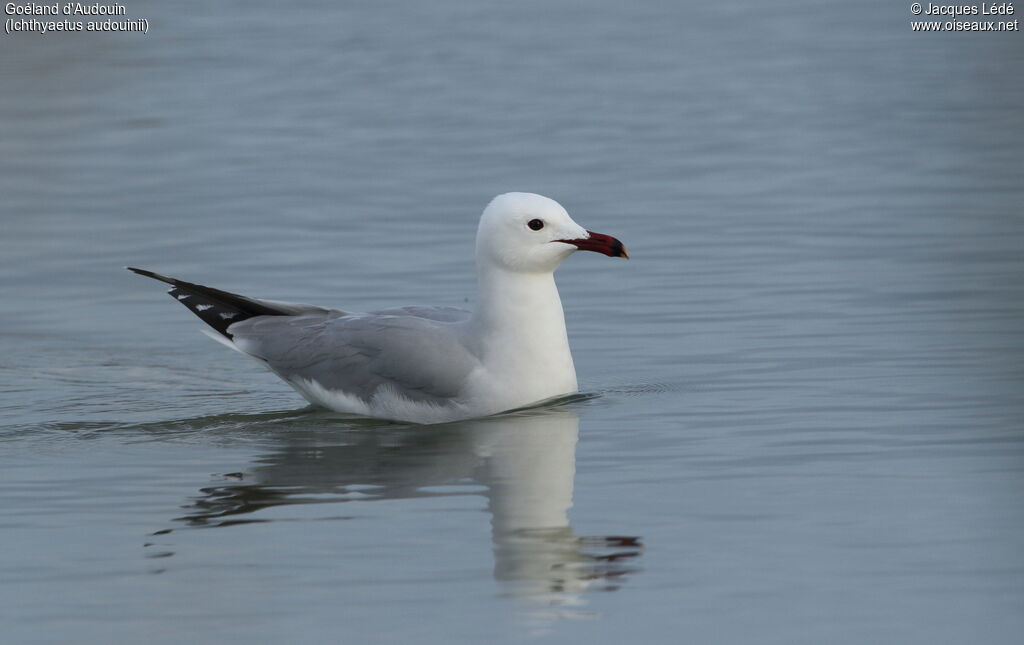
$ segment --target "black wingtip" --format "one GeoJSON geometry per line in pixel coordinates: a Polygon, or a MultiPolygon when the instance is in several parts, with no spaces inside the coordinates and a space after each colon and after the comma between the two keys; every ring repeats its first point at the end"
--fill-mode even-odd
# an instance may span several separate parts
{"type": "Polygon", "coordinates": [[[197,316],[228,339],[233,336],[226,330],[230,325],[256,316],[273,315],[288,315],[288,311],[276,308],[270,304],[229,292],[172,278],[150,271],[133,267],[124,267],[129,271],[172,285],[168,293],[197,316]]]}
{"type": "Polygon", "coordinates": [[[177,282],[173,279],[147,270],[129,266],[124,266],[125,269],[140,275],[161,281],[173,285],[177,282]]]}

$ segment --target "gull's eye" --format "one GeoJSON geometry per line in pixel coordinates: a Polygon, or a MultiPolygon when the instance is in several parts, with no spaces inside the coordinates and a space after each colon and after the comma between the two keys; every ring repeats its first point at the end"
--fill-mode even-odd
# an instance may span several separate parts
{"type": "Polygon", "coordinates": [[[529,221],[527,225],[531,230],[536,231],[541,230],[544,226],[544,222],[539,219],[534,219],[529,221]]]}

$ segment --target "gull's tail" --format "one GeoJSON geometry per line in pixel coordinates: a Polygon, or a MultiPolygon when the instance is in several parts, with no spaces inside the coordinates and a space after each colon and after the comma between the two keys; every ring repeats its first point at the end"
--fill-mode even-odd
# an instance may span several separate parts
{"type": "Polygon", "coordinates": [[[124,267],[132,272],[164,282],[173,286],[167,292],[225,338],[232,339],[232,335],[228,331],[229,325],[257,316],[269,316],[290,315],[295,313],[294,308],[287,305],[281,306],[213,288],[167,277],[150,271],[132,267],[124,267]]]}

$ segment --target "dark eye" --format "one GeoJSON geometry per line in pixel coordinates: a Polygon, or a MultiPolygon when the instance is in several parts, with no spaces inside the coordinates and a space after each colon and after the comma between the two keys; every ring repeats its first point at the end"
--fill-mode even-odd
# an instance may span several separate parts
{"type": "Polygon", "coordinates": [[[528,227],[532,230],[536,231],[541,230],[544,226],[544,222],[539,219],[533,219],[528,222],[528,227]]]}

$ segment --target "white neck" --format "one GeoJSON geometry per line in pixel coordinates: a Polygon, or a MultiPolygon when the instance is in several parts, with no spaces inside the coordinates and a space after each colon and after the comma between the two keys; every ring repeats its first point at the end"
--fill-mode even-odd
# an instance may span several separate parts
{"type": "Polygon", "coordinates": [[[474,323],[480,343],[481,359],[486,369],[507,384],[514,384],[515,390],[511,395],[521,400],[515,405],[523,405],[547,398],[576,391],[577,383],[566,331],[561,301],[551,272],[516,272],[489,263],[478,268],[479,293],[474,323]]]}

